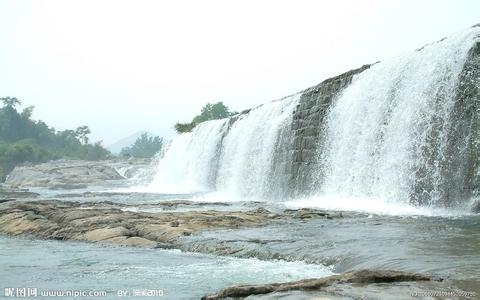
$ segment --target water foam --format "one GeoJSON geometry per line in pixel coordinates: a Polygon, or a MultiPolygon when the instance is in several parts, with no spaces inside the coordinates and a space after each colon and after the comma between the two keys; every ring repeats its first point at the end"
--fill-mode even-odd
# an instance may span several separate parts
{"type": "Polygon", "coordinates": [[[313,197],[290,200],[283,203],[289,209],[310,208],[334,211],[354,211],[375,214],[397,216],[415,216],[419,215],[424,216],[433,216],[452,217],[461,216],[469,214],[463,209],[450,209],[427,206],[415,206],[403,203],[385,201],[385,199],[369,197],[350,197],[328,196],[317,196],[313,197]]]}

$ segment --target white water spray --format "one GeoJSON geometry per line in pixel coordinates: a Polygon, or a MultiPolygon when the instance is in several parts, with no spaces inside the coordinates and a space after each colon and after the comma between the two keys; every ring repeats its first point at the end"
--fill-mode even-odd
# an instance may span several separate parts
{"type": "Polygon", "coordinates": [[[237,199],[248,196],[260,198],[279,185],[288,175],[284,167],[288,161],[288,144],[291,140],[289,135],[293,110],[300,96],[296,95],[268,103],[238,116],[229,129],[229,119],[204,122],[200,124],[190,133],[182,134],[175,138],[163,157],[158,164],[157,173],[152,183],[144,191],[168,193],[183,193],[202,192],[216,190],[237,199]],[[281,158],[282,163],[274,164],[275,157],[281,158]]]}
{"type": "Polygon", "coordinates": [[[152,192],[171,193],[186,193],[210,191],[214,188],[214,184],[216,168],[216,162],[222,137],[227,127],[227,119],[201,123],[190,133],[181,134],[174,139],[163,157],[159,162],[157,168],[157,172],[147,190],[152,192]]]}
{"type": "Polygon", "coordinates": [[[416,195],[425,200],[426,204],[433,204],[440,199],[442,184],[442,167],[447,159],[446,152],[448,132],[451,126],[451,114],[456,98],[456,89],[468,52],[479,37],[479,28],[472,28],[464,32],[425,47],[420,50],[389,60],[374,65],[354,78],[352,84],[340,94],[329,111],[323,135],[326,139],[324,146],[319,148],[320,154],[319,176],[322,183],[320,195],[354,198],[362,198],[369,197],[391,202],[407,204],[412,203],[412,195],[416,195]]]}
{"type": "Polygon", "coordinates": [[[268,103],[252,110],[247,114],[241,116],[232,126],[224,140],[217,182],[217,189],[238,198],[268,198],[273,192],[281,188],[279,182],[283,181],[287,175],[275,167],[281,167],[281,163],[274,164],[275,159],[282,157],[283,164],[288,158],[281,155],[287,155],[284,136],[288,136],[287,140],[291,140],[289,136],[293,110],[298,101],[300,95],[295,95],[288,98],[268,103]]]}

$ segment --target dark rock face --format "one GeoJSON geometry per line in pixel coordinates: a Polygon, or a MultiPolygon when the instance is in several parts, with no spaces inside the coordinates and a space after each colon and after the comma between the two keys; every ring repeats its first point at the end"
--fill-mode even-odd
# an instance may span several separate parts
{"type": "Polygon", "coordinates": [[[478,200],[475,200],[471,206],[471,212],[474,213],[480,214],[480,199],[476,199],[478,200]]]}
{"type": "Polygon", "coordinates": [[[360,270],[318,279],[307,279],[293,282],[253,285],[243,285],[233,286],[222,290],[214,294],[204,296],[202,299],[206,300],[230,298],[243,297],[247,297],[253,295],[267,294],[275,292],[292,291],[298,290],[303,291],[310,291],[321,290],[333,285],[342,284],[363,284],[365,285],[377,283],[389,283],[415,281],[429,281],[433,279],[428,275],[415,273],[395,271],[360,270]]]}
{"type": "Polygon", "coordinates": [[[457,97],[452,117],[453,125],[450,131],[448,148],[447,152],[448,158],[448,162],[443,169],[445,170],[443,175],[445,188],[444,197],[446,206],[451,205],[455,205],[463,200],[478,196],[480,184],[480,42],[477,42],[475,46],[470,50],[468,57],[460,78],[457,97]]]}
{"type": "Polygon", "coordinates": [[[319,84],[302,92],[302,94],[293,116],[293,122],[291,128],[293,132],[293,155],[290,176],[290,189],[293,196],[299,196],[307,194],[311,191],[311,187],[316,183],[317,179],[313,169],[317,161],[317,149],[321,146],[322,136],[321,134],[323,121],[332,102],[338,94],[351,83],[353,76],[362,72],[370,67],[370,65],[366,65],[359,68],[326,80],[319,84]]]}

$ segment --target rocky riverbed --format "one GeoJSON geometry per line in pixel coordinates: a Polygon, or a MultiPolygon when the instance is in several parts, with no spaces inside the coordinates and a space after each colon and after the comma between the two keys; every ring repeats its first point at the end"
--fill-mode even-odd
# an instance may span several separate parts
{"type": "MultiPolygon", "coordinates": [[[[201,238],[201,232],[215,235],[217,231],[226,232],[275,226],[279,228],[317,220],[321,222],[337,222],[342,219],[369,219],[368,215],[348,212],[332,212],[310,209],[287,209],[280,211],[271,211],[262,207],[249,210],[197,210],[202,206],[229,206],[228,203],[215,202],[205,203],[188,200],[178,200],[162,201],[145,205],[148,209],[159,208],[161,212],[154,213],[141,211],[142,205],[130,205],[108,201],[92,201],[86,202],[51,200],[16,200],[0,204],[0,233],[9,236],[30,236],[34,238],[77,241],[119,246],[130,246],[144,248],[180,249],[197,251],[224,256],[236,256],[248,250],[248,246],[239,247],[235,240],[225,243],[219,240],[214,242],[209,238],[201,238]],[[193,248],[188,236],[199,235],[193,248]],[[190,207],[185,211],[175,211],[180,206],[190,207]],[[131,211],[132,207],[140,207],[139,211],[131,211]]],[[[369,295],[374,298],[379,295],[393,297],[399,294],[411,295],[412,291],[421,295],[432,290],[448,291],[454,293],[462,292],[466,295],[476,295],[475,283],[445,281],[440,277],[435,277],[427,273],[420,273],[386,270],[357,270],[322,278],[308,278],[291,282],[241,285],[228,287],[212,294],[205,295],[202,299],[212,299],[258,297],[296,299],[315,297],[355,297],[369,295]],[[469,288],[465,291],[461,289],[465,284],[469,288]]],[[[248,240],[263,249],[273,240],[265,237],[258,240],[248,240]]],[[[117,197],[123,193],[94,193],[86,192],[87,197],[102,196],[117,197]]],[[[259,255],[263,259],[272,259],[259,255]]],[[[63,194],[67,199],[69,194],[63,194]]],[[[236,236],[230,234],[231,239],[236,236]]]]}
{"type": "MultiPolygon", "coordinates": [[[[179,237],[190,235],[198,231],[209,229],[237,229],[243,227],[261,226],[273,222],[288,222],[294,219],[340,217],[340,214],[308,209],[286,210],[279,214],[271,212],[263,208],[245,211],[217,211],[213,210],[203,211],[162,212],[158,213],[134,212],[126,210],[128,205],[119,205],[112,202],[78,202],[51,200],[39,200],[35,201],[12,201],[0,206],[0,233],[12,235],[27,234],[43,238],[63,240],[75,240],[113,244],[126,246],[159,247],[171,248],[175,246],[179,237]]],[[[189,201],[164,201],[148,207],[170,207],[182,204],[196,206],[202,204],[189,201]]]]}
{"type": "MultiPolygon", "coordinates": [[[[317,297],[338,298],[397,298],[402,294],[405,299],[415,295],[427,295],[431,292],[444,292],[448,295],[474,297],[479,294],[478,269],[480,265],[480,223],[477,215],[431,216],[392,216],[350,211],[330,211],[319,209],[289,207],[281,203],[247,201],[229,202],[217,197],[214,202],[204,195],[173,195],[133,192],[128,189],[130,181],[125,174],[131,171],[129,177],[143,167],[141,163],[129,161],[85,162],[70,162],[62,161],[33,166],[17,168],[0,191],[0,232],[4,248],[13,247],[0,262],[1,266],[14,275],[0,274],[5,282],[15,283],[7,278],[25,278],[22,271],[15,277],[26,243],[31,258],[46,256],[41,247],[47,247],[56,254],[54,261],[68,257],[67,252],[89,253],[84,260],[103,252],[94,264],[95,280],[85,279],[86,285],[103,279],[106,266],[101,261],[108,261],[111,253],[122,257],[117,267],[110,268],[111,280],[125,276],[136,286],[140,284],[135,278],[145,278],[155,283],[161,278],[169,290],[166,298],[194,298],[215,299],[229,297],[272,299],[309,299],[317,297]],[[190,278],[182,280],[184,273],[173,273],[162,265],[158,271],[152,271],[151,266],[162,257],[178,262],[174,269],[183,270],[188,261],[190,278]],[[136,271],[140,265],[139,257],[146,262],[142,267],[149,272],[137,271],[131,275],[120,274],[125,266],[136,271]],[[217,274],[213,278],[204,274],[205,262],[209,264],[208,274],[217,274]],[[180,287],[184,282],[190,282],[190,286],[180,287]],[[27,238],[29,242],[23,242],[20,238],[27,238]]],[[[78,270],[66,275],[67,281],[74,281],[86,271],[78,268],[75,257],[60,267],[78,270]]],[[[44,272],[35,265],[28,268],[38,279],[44,272]]],[[[120,288],[124,281],[117,281],[120,288]]],[[[48,280],[42,283],[48,287],[48,280]]]]}

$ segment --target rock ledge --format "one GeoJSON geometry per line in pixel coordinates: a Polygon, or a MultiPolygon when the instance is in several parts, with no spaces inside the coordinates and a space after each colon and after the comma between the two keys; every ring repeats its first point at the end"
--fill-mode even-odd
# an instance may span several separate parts
{"type": "Polygon", "coordinates": [[[275,292],[296,291],[318,291],[333,285],[340,284],[348,284],[350,283],[367,285],[377,283],[388,283],[414,281],[430,281],[433,279],[428,275],[408,272],[376,270],[359,270],[338,275],[335,275],[323,278],[315,279],[306,279],[292,282],[252,285],[239,285],[226,288],[216,293],[202,297],[203,300],[208,300],[228,298],[247,297],[253,295],[267,294],[275,292]]]}

